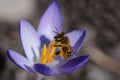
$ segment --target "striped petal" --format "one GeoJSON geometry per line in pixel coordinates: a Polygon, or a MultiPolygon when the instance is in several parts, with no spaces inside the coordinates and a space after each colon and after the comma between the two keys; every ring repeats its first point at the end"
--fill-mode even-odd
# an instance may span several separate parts
{"type": "Polygon", "coordinates": [[[88,61],[89,57],[89,55],[83,55],[85,56],[80,56],[70,60],[66,62],[66,63],[59,67],[59,69],[60,73],[65,74],[65,73],[69,73],[75,70],[80,68],[88,61]]]}
{"type": "Polygon", "coordinates": [[[70,60],[65,63],[59,67],[57,68],[52,68],[43,64],[39,64],[38,62],[38,64],[34,64],[34,67],[35,71],[39,73],[44,75],[49,76],[60,74],[64,74],[69,73],[79,68],[80,68],[88,61],[89,57],[88,55],[84,56],[81,56],[70,60]]]}
{"type": "Polygon", "coordinates": [[[47,76],[51,76],[54,75],[59,74],[59,72],[53,68],[48,67],[47,65],[41,64],[37,63],[39,64],[34,64],[34,67],[35,71],[39,73],[47,76]]]}
{"type": "MultiPolygon", "coordinates": [[[[55,0],[47,9],[41,19],[38,27],[38,33],[40,37],[40,40],[42,37],[43,39],[44,37],[44,41],[52,40],[56,34],[54,31],[59,32],[63,31],[62,30],[62,20],[61,11],[59,6],[55,0]],[[45,40],[45,39],[49,39],[47,40],[45,40]]],[[[48,43],[47,41],[46,43],[48,43]]]]}
{"type": "Polygon", "coordinates": [[[39,54],[40,50],[39,52],[40,47],[40,43],[39,38],[37,34],[37,33],[33,27],[30,23],[23,19],[20,21],[20,34],[23,47],[26,55],[28,59],[32,64],[36,61],[38,61],[40,56],[39,57],[40,52],[39,54]]]}
{"type": "Polygon", "coordinates": [[[34,72],[34,69],[30,66],[32,66],[30,62],[23,56],[16,52],[12,50],[8,50],[7,54],[8,54],[9,59],[17,66],[22,69],[29,72],[34,72]]]}

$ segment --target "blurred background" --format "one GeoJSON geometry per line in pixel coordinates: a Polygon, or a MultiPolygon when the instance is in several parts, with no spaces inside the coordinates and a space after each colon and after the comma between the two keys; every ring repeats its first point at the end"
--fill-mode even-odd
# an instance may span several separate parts
{"type": "MultiPolygon", "coordinates": [[[[120,0],[58,0],[62,10],[63,20],[63,24],[64,32],[68,32],[77,29],[85,29],[87,32],[87,36],[83,46],[77,56],[81,55],[88,54],[90,55],[90,59],[84,67],[73,72],[65,75],[59,75],[47,77],[46,76],[45,80],[120,80],[120,28],[120,0]]],[[[24,55],[24,52],[21,43],[19,33],[19,21],[22,17],[23,18],[27,19],[37,30],[37,26],[42,15],[46,9],[52,1],[53,0],[0,0],[0,80],[35,80],[36,78],[36,74],[32,73],[24,72],[26,71],[21,70],[12,63],[8,58],[6,53],[8,48],[10,48],[24,55]]]]}

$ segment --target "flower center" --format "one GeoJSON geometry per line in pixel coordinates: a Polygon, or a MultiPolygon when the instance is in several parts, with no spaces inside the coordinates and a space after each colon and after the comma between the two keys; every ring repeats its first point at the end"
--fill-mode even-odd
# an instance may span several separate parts
{"type": "Polygon", "coordinates": [[[44,44],[42,49],[40,61],[42,64],[47,64],[49,62],[53,62],[54,60],[54,58],[53,57],[56,49],[57,48],[52,45],[56,42],[53,40],[52,40],[47,49],[46,44],[44,44]]]}

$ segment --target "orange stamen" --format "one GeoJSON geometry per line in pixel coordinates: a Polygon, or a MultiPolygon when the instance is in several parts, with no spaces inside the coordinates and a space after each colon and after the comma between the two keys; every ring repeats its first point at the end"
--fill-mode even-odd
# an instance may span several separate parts
{"type": "Polygon", "coordinates": [[[46,45],[44,44],[41,55],[41,56],[40,60],[41,58],[40,62],[44,64],[46,63],[46,54],[47,50],[46,49],[46,45]]]}
{"type": "Polygon", "coordinates": [[[52,45],[56,42],[54,41],[53,39],[46,50],[46,45],[44,44],[41,55],[41,60],[39,61],[43,64],[47,64],[49,62],[53,62],[54,60],[53,56],[56,49],[57,48],[52,45]]]}

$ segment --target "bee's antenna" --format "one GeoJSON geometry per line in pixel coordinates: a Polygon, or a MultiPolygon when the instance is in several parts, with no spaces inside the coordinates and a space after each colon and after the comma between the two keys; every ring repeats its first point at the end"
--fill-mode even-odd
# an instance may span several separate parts
{"type": "Polygon", "coordinates": [[[55,31],[52,31],[57,34],[59,33],[59,32],[57,28],[55,26],[55,31]]]}
{"type": "Polygon", "coordinates": [[[58,34],[58,32],[54,31],[53,32],[57,34],[58,34]]]}

